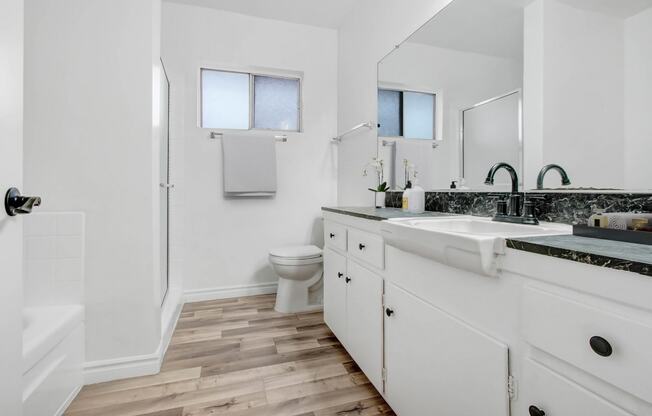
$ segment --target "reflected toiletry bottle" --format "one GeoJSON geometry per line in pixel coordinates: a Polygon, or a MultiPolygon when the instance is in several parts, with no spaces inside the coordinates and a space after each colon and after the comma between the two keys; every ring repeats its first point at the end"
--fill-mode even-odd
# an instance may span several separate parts
{"type": "Polygon", "coordinates": [[[402,195],[402,210],[407,212],[409,207],[409,199],[412,186],[412,185],[410,181],[408,181],[402,195]]]}
{"type": "Polygon", "coordinates": [[[408,211],[411,213],[420,214],[425,211],[425,191],[418,183],[418,179],[415,178],[413,187],[410,192],[408,200],[408,211]]]}

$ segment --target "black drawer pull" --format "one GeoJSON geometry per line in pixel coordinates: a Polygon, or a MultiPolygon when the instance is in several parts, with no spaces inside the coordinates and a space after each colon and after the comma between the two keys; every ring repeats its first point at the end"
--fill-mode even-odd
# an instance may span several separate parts
{"type": "Polygon", "coordinates": [[[387,316],[387,317],[391,317],[394,313],[394,311],[392,309],[388,308],[386,308],[385,312],[387,316]]]}
{"type": "Polygon", "coordinates": [[[603,357],[609,357],[613,352],[612,346],[610,344],[607,340],[599,336],[594,336],[590,338],[589,343],[593,351],[597,354],[603,357]]]}
{"type": "Polygon", "coordinates": [[[342,278],[343,277],[343,273],[339,272],[338,271],[337,276],[338,278],[342,278]]]}
{"type": "Polygon", "coordinates": [[[535,406],[530,406],[529,409],[529,415],[532,416],[545,416],[545,412],[537,407],[535,406]]]}
{"type": "Polygon", "coordinates": [[[346,284],[347,283],[351,282],[352,279],[351,278],[347,276],[345,279],[346,284]]]}
{"type": "Polygon", "coordinates": [[[336,235],[333,233],[331,233],[329,234],[331,239],[333,239],[336,235]]]}
{"type": "Polygon", "coordinates": [[[367,247],[363,244],[361,242],[358,247],[359,247],[359,251],[360,249],[361,251],[367,247]]]}

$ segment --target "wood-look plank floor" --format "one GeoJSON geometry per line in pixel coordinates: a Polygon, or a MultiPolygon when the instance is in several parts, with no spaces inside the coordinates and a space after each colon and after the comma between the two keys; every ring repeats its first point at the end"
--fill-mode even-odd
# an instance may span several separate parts
{"type": "Polygon", "coordinates": [[[66,412],[70,416],[110,415],[115,416],[204,416],[213,415],[236,416],[304,416],[395,415],[324,323],[322,313],[282,314],[274,311],[275,295],[258,296],[193,303],[184,306],[159,374],[155,375],[85,386],[66,412]]]}

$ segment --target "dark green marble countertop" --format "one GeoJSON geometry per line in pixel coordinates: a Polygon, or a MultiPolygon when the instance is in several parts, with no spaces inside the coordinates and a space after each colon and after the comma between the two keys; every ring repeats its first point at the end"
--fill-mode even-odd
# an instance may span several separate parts
{"type": "Polygon", "coordinates": [[[347,215],[372,220],[380,221],[397,218],[437,217],[446,216],[453,216],[456,214],[451,214],[427,211],[422,214],[416,214],[402,211],[402,209],[396,208],[384,208],[362,207],[322,207],[323,212],[324,211],[347,215]]]}
{"type": "Polygon", "coordinates": [[[507,239],[507,247],[515,249],[574,261],[592,265],[637,273],[652,277],[652,246],[648,245],[583,237],[572,235],[559,235],[557,236],[545,236],[507,239]]]}

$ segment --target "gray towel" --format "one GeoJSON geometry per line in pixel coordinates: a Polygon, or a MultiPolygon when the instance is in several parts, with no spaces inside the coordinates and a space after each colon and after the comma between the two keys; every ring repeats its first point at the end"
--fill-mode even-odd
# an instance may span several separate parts
{"type": "Polygon", "coordinates": [[[277,189],[276,154],[275,137],[246,136],[226,134],[222,137],[223,157],[224,196],[235,197],[270,196],[275,195],[277,189]]]}

